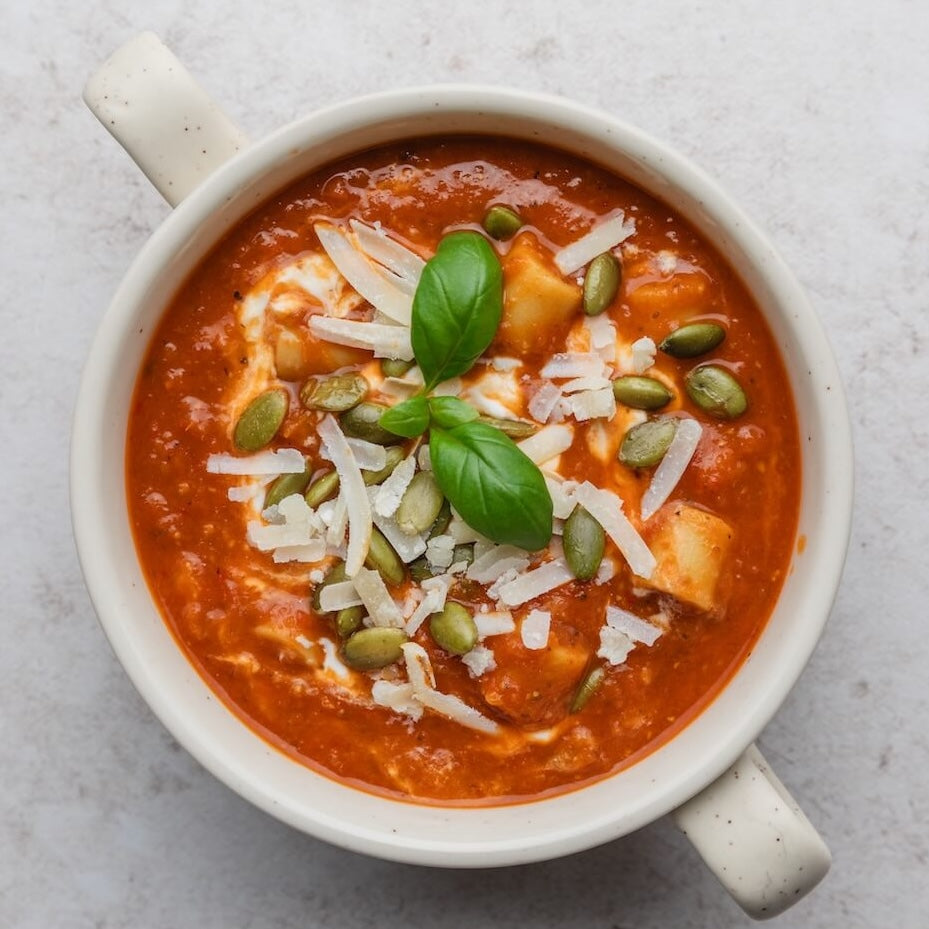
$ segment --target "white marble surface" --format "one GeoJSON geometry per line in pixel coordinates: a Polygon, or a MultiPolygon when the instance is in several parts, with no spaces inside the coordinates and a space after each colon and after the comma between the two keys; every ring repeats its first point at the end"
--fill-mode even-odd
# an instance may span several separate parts
{"type": "Polygon", "coordinates": [[[929,468],[925,403],[929,385],[929,8],[920,0],[660,3],[607,0],[449,3],[167,0],[133,3],[4,0],[0,78],[3,301],[0,352],[3,624],[0,633],[0,927],[401,927],[582,926],[586,929],[741,926],[748,923],[667,821],[618,842],[554,863],[493,872],[437,872],[364,859],[297,834],[236,798],[181,751],[137,696],[105,643],[83,586],[70,535],[67,482],[68,432],[79,371],[97,319],[134,254],[168,209],[80,102],[82,81],[111,50],[142,27],[157,30],[247,132],[256,137],[310,108],[365,91],[432,81],[485,81],[561,93],[613,112],[672,142],[723,183],[770,234],[805,284],[831,335],[847,387],[857,443],[857,506],[847,572],[826,635],[802,680],[761,740],[761,747],[833,847],[834,869],[819,890],[779,920],[784,927],[925,927],[929,908],[929,642],[926,630],[929,468]]]}

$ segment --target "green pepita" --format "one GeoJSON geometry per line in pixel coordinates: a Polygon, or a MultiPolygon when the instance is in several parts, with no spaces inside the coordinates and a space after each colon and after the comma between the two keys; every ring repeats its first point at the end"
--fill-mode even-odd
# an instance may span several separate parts
{"type": "Polygon", "coordinates": [[[437,518],[442,507],[444,497],[431,471],[419,471],[414,475],[401,500],[395,515],[395,521],[402,531],[409,534],[418,534],[430,528],[437,518]]]}
{"type": "Polygon", "coordinates": [[[660,409],[669,403],[673,396],[670,390],[661,382],[653,378],[641,376],[630,375],[617,378],[613,381],[613,391],[615,399],[626,406],[631,408],[650,411],[660,409]]]}
{"type": "Polygon", "coordinates": [[[726,335],[725,329],[717,324],[713,323],[694,323],[680,327],[670,334],[660,343],[659,348],[663,352],[676,358],[692,358],[707,353],[722,343],[726,335]]]}
{"type": "Polygon", "coordinates": [[[387,583],[394,585],[402,584],[405,574],[403,563],[394,549],[377,527],[373,528],[367,556],[365,562],[367,567],[378,572],[387,583]]]}
{"type": "Polygon", "coordinates": [[[331,471],[316,479],[307,489],[305,495],[306,504],[314,509],[324,502],[333,498],[338,494],[340,483],[339,474],[335,471],[331,471]]]}
{"type": "Polygon", "coordinates": [[[362,470],[362,476],[365,484],[369,486],[377,485],[383,482],[396,468],[405,457],[405,452],[400,446],[391,446],[386,449],[386,462],[385,467],[377,471],[372,471],[362,470]]]}
{"type": "Polygon", "coordinates": [[[311,605],[314,611],[321,613],[320,595],[323,589],[331,584],[338,583],[347,580],[344,563],[340,561],[333,565],[327,573],[324,578],[314,589],[311,598],[311,605]]]}
{"type": "Polygon", "coordinates": [[[362,402],[339,415],[342,429],[346,435],[386,446],[395,445],[403,441],[401,437],[383,428],[379,422],[381,416],[387,411],[388,407],[372,402],[362,402]]]}
{"type": "Polygon", "coordinates": [[[343,645],[342,655],[346,664],[357,670],[375,670],[399,661],[402,656],[402,645],[408,641],[408,637],[402,629],[394,628],[373,627],[359,630],[351,635],[343,645]]]}
{"type": "Polygon", "coordinates": [[[263,448],[273,439],[283,422],[289,408],[289,396],[286,390],[279,388],[272,388],[261,393],[251,401],[239,417],[234,430],[233,439],[236,447],[242,450],[254,452],[263,448]]]}
{"type": "Polygon", "coordinates": [[[280,502],[288,496],[295,494],[302,494],[306,490],[310,475],[309,461],[305,464],[304,472],[298,473],[281,475],[272,482],[265,495],[264,504],[265,509],[280,502]]]}
{"type": "Polygon", "coordinates": [[[676,433],[677,423],[673,418],[665,417],[647,421],[632,427],[626,434],[619,450],[619,461],[632,468],[645,468],[658,464],[664,456],[676,433]]]}
{"type": "Polygon", "coordinates": [[[736,378],[726,369],[713,365],[703,365],[688,373],[685,379],[685,389],[691,400],[704,411],[720,419],[733,419],[744,413],[748,405],[746,394],[736,378]]]}
{"type": "Polygon", "coordinates": [[[304,383],[300,392],[301,403],[308,409],[332,412],[342,412],[350,409],[359,403],[367,394],[369,386],[365,378],[357,372],[348,372],[344,373],[311,378],[304,383]]]}
{"type": "Polygon", "coordinates": [[[437,644],[447,652],[457,655],[464,655],[477,645],[478,631],[471,613],[460,603],[449,601],[441,612],[432,615],[429,622],[430,633],[437,644]]]}
{"type": "Polygon", "coordinates": [[[601,684],[605,677],[605,670],[601,667],[594,667],[582,680],[575,693],[570,706],[570,713],[578,713],[588,702],[601,684]]]}
{"type": "Polygon", "coordinates": [[[563,543],[565,558],[574,576],[580,580],[590,580],[596,575],[603,557],[605,546],[605,532],[599,522],[582,506],[577,505],[566,520],[563,529],[563,543]]]}
{"type": "Polygon", "coordinates": [[[425,555],[417,558],[408,565],[411,578],[414,582],[419,583],[434,576],[434,572],[425,555]]]}
{"type": "Polygon", "coordinates": [[[593,259],[588,267],[583,286],[583,310],[589,316],[596,316],[605,311],[614,301],[618,293],[621,281],[621,264],[612,252],[605,252],[593,259]]]}
{"type": "Polygon", "coordinates": [[[479,421],[492,426],[502,432],[514,441],[518,441],[529,437],[537,433],[540,427],[537,424],[521,420],[512,420],[502,419],[481,415],[479,421]]]}
{"type": "Polygon", "coordinates": [[[508,207],[501,205],[495,205],[488,210],[483,219],[483,229],[493,238],[500,241],[505,241],[513,237],[522,226],[523,222],[519,215],[508,207]]]}
{"type": "Polygon", "coordinates": [[[474,544],[462,544],[454,546],[453,550],[452,565],[458,564],[462,562],[470,566],[474,560],[474,544]]]}
{"type": "Polygon", "coordinates": [[[451,521],[451,506],[447,499],[443,499],[442,505],[428,535],[429,540],[446,533],[451,521]]]}
{"type": "Polygon", "coordinates": [[[365,614],[365,609],[361,606],[345,607],[337,612],[335,621],[336,631],[340,638],[344,639],[348,637],[358,629],[365,614]]]}
{"type": "Polygon", "coordinates": [[[387,377],[401,378],[410,371],[414,365],[414,361],[406,361],[398,359],[382,359],[381,364],[382,374],[387,377]]]}

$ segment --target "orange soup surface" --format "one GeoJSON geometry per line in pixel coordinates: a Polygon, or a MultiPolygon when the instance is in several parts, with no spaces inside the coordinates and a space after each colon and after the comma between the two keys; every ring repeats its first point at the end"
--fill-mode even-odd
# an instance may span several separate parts
{"type": "Polygon", "coordinates": [[[368,791],[421,802],[501,804],[565,791],[628,766],[668,740],[711,701],[746,658],[773,608],[794,548],[800,492],[798,429],[789,383],[770,330],[736,273],[691,226],[662,203],[605,170],[556,150],[513,140],[463,137],[415,140],[358,154],[303,178],[240,222],[184,284],[159,325],[137,382],[126,451],[129,506],[140,561],[166,622],[198,671],[233,712],[280,750],[317,771],[368,791]],[[380,426],[383,411],[425,396],[426,419],[405,438],[380,426]],[[434,384],[432,374],[474,337],[480,356],[434,384]]]}

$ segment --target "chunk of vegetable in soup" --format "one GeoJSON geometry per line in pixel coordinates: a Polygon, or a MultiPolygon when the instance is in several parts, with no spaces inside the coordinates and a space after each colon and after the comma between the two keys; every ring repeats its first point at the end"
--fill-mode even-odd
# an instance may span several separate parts
{"type": "Polygon", "coordinates": [[[608,171],[558,151],[513,140],[463,137],[412,141],[359,154],[307,176],[241,221],[183,285],[161,322],[138,378],[126,450],[129,505],[140,561],[168,626],[208,684],[256,733],[309,767],[368,791],[436,803],[500,804],[570,789],[628,766],[672,737],[712,700],[746,658],[773,608],[792,556],[800,494],[798,429],[784,366],[761,314],[732,268],[679,215],[608,171]]]}

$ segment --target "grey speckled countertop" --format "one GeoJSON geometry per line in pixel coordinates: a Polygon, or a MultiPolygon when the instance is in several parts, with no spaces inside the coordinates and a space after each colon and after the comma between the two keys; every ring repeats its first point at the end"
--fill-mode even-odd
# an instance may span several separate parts
{"type": "Polygon", "coordinates": [[[741,926],[748,923],[666,820],[608,846],[556,862],[493,872],[437,872],[365,859],[302,836],[240,800],[181,751],[144,705],[116,662],[98,626],[80,575],[70,534],[67,483],[68,432],[79,371],[98,318],[134,254],[168,208],[79,101],[85,77],[121,42],[143,27],[156,30],[254,138],[321,104],[384,87],[448,80],[500,83],[558,93],[604,108],[671,142],[721,182],[771,236],[808,290],[830,334],[848,390],[857,447],[857,505],[848,568],[827,632],[800,683],[761,739],[761,747],[827,839],[836,859],[826,883],[778,922],[784,927],[923,928],[929,903],[929,570],[929,436],[924,403],[929,386],[929,6],[916,0],[658,3],[652,2],[421,3],[169,0],[130,4],[6,1],[0,62],[3,301],[0,352],[3,624],[0,630],[0,927],[377,927],[383,929],[577,925],[586,929],[741,926]]]}

